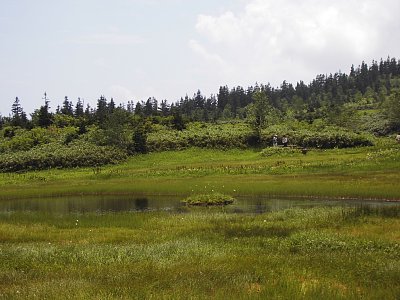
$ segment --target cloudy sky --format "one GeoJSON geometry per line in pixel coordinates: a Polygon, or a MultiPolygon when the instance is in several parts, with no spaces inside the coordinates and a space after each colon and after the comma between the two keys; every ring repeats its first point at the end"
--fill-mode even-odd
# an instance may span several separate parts
{"type": "Polygon", "coordinates": [[[43,104],[42,95],[46,91],[53,109],[67,96],[75,103],[79,96],[94,107],[100,95],[105,95],[109,100],[112,96],[116,103],[125,103],[130,100],[137,101],[153,96],[160,100],[176,101],[186,94],[191,95],[199,89],[206,95],[216,94],[220,85],[247,87],[258,82],[279,86],[283,80],[294,83],[302,79],[307,83],[317,75],[339,71],[348,73],[351,64],[359,65],[364,59],[368,64],[374,59],[390,56],[400,58],[400,17],[400,0],[337,0],[333,1],[319,0],[200,0],[0,0],[0,114],[7,116],[10,112],[13,101],[18,96],[25,111],[29,113],[43,104]]]}

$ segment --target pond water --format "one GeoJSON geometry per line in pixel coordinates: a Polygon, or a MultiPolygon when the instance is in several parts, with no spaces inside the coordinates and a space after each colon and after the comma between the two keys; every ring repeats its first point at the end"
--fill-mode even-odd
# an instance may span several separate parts
{"type": "MultiPolygon", "coordinates": [[[[168,211],[181,211],[184,206],[181,202],[181,198],[176,196],[151,196],[147,197],[143,196],[86,196],[82,197],[67,197],[51,198],[8,200],[0,200],[0,213],[13,212],[42,212],[52,214],[95,213],[118,212],[168,211]]],[[[238,197],[234,204],[225,207],[225,211],[235,213],[260,213],[276,211],[295,207],[304,208],[309,208],[321,206],[355,206],[365,205],[374,207],[381,206],[400,206],[400,202],[369,201],[352,200],[306,199],[281,199],[262,197],[238,197]]]]}

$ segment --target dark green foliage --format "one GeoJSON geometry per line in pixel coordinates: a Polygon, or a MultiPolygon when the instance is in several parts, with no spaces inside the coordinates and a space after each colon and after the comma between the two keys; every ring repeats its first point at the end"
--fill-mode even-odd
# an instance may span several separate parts
{"type": "Polygon", "coordinates": [[[53,168],[91,167],[99,166],[101,165],[118,163],[127,157],[125,152],[113,147],[103,146],[96,146],[90,143],[78,142],[80,143],[72,143],[66,147],[56,143],[48,144],[33,148],[28,151],[22,151],[14,153],[0,154],[0,172],[11,172],[31,170],[39,170],[53,168]]]}
{"type": "Polygon", "coordinates": [[[141,120],[139,124],[135,127],[132,137],[132,143],[129,149],[131,153],[146,153],[148,152],[147,139],[147,133],[146,126],[143,122],[143,120],[141,120]]]}
{"type": "Polygon", "coordinates": [[[62,114],[72,116],[73,114],[73,107],[72,102],[69,101],[67,96],[65,96],[65,97],[62,108],[61,107],[61,112],[62,114]]]}
{"type": "Polygon", "coordinates": [[[51,112],[50,111],[49,100],[46,93],[44,93],[44,98],[45,104],[35,111],[32,115],[32,119],[34,126],[39,127],[47,128],[48,127],[52,124],[53,120],[53,116],[51,112]]]}
{"type": "Polygon", "coordinates": [[[16,128],[11,126],[10,126],[3,128],[3,136],[4,138],[8,138],[10,139],[14,137],[15,135],[16,128]]]}
{"type": "Polygon", "coordinates": [[[174,113],[171,121],[172,127],[172,128],[176,130],[181,131],[186,128],[186,125],[184,120],[183,119],[181,114],[178,111],[174,113]]]}
{"type": "Polygon", "coordinates": [[[79,117],[78,118],[83,116],[84,114],[83,102],[82,102],[80,98],[79,97],[75,107],[75,114],[74,112],[75,117],[79,117]]]}
{"type": "Polygon", "coordinates": [[[12,110],[11,125],[14,126],[18,126],[22,128],[24,128],[28,127],[29,120],[28,122],[27,116],[22,107],[20,104],[19,98],[17,96],[12,106],[12,110]]]}

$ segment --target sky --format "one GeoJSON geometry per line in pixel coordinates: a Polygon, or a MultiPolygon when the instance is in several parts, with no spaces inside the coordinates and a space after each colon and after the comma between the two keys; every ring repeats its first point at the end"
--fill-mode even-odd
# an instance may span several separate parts
{"type": "Polygon", "coordinates": [[[9,116],[13,102],[17,96],[25,112],[29,114],[44,104],[43,95],[46,91],[52,110],[63,103],[65,95],[75,104],[79,96],[87,104],[95,107],[98,98],[103,94],[109,101],[112,97],[117,104],[145,100],[153,96],[160,101],[166,99],[169,103],[177,101],[186,95],[192,96],[198,89],[206,96],[217,93],[220,86],[227,85],[231,88],[239,85],[245,88],[258,82],[278,87],[284,80],[294,84],[302,79],[307,84],[319,74],[328,74],[340,71],[348,73],[352,64],[357,66],[363,61],[369,64],[375,59],[394,57],[400,60],[400,17],[400,0],[337,0],[333,1],[319,0],[155,0],[0,0],[0,115],[9,116]]]}

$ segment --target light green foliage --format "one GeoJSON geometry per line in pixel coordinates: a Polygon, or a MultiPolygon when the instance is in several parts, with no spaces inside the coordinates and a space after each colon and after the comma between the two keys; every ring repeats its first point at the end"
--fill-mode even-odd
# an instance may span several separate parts
{"type": "Polygon", "coordinates": [[[268,147],[270,148],[266,148],[261,151],[261,155],[267,157],[271,156],[278,157],[286,157],[293,156],[301,152],[299,151],[301,150],[297,149],[281,147],[268,147]]]}
{"type": "Polygon", "coordinates": [[[249,126],[244,123],[233,122],[233,123],[210,124],[206,123],[190,123],[187,128],[187,129],[179,131],[166,128],[150,133],[147,139],[147,144],[149,151],[181,150],[191,147],[218,148],[222,149],[231,148],[243,148],[247,147],[249,138],[251,140],[252,132],[249,126]]]}
{"type": "Polygon", "coordinates": [[[388,119],[389,123],[394,130],[400,130],[400,89],[397,89],[389,96],[384,104],[385,112],[388,119]]]}
{"type": "Polygon", "coordinates": [[[28,151],[22,151],[14,153],[0,154],[0,172],[10,172],[32,170],[36,170],[56,168],[62,168],[85,167],[85,166],[94,167],[106,164],[111,164],[119,162],[127,157],[125,152],[109,146],[95,146],[95,145],[83,142],[76,142],[65,146],[55,143],[51,143],[36,147],[28,151]]]}
{"type": "Polygon", "coordinates": [[[193,206],[212,206],[225,205],[230,204],[234,202],[234,198],[231,196],[219,193],[213,193],[215,192],[208,194],[199,194],[190,196],[182,200],[185,204],[193,206]]]}
{"type": "Polygon", "coordinates": [[[37,127],[30,130],[23,129],[17,128],[13,128],[14,135],[10,138],[4,138],[4,133],[6,129],[0,130],[0,134],[3,138],[0,138],[0,152],[6,152],[27,151],[35,147],[53,142],[62,144],[69,140],[71,136],[77,134],[77,128],[73,127],[67,127],[61,128],[53,127],[45,128],[37,127]]]}
{"type": "Polygon", "coordinates": [[[21,174],[9,173],[0,175],[1,198],[20,198],[41,195],[61,195],[138,193],[188,196],[195,193],[201,194],[213,191],[234,196],[238,194],[296,196],[312,197],[317,196],[336,198],[399,199],[399,183],[400,156],[399,145],[390,139],[378,139],[377,146],[355,148],[322,150],[310,149],[305,156],[299,152],[288,155],[273,154],[266,156],[260,155],[260,150],[246,149],[215,150],[199,148],[193,148],[182,151],[169,151],[137,155],[118,165],[102,167],[96,171],[92,168],[51,170],[21,174]]]}
{"type": "Polygon", "coordinates": [[[258,139],[261,137],[261,131],[269,125],[272,125],[277,118],[277,111],[269,102],[267,95],[264,92],[258,91],[253,94],[253,103],[248,106],[247,119],[252,128],[255,132],[258,139]]]}
{"type": "Polygon", "coordinates": [[[369,146],[373,145],[373,137],[367,134],[361,134],[355,133],[340,127],[331,126],[327,126],[323,124],[319,126],[304,126],[301,125],[295,128],[282,125],[275,125],[263,130],[262,135],[263,145],[272,145],[272,139],[273,135],[277,134],[280,140],[285,134],[288,138],[289,144],[304,147],[308,147],[324,149],[357,147],[360,146],[369,146]]]}
{"type": "Polygon", "coordinates": [[[55,216],[47,214],[23,213],[0,214],[0,297],[7,299],[44,299],[48,298],[89,299],[146,299],[150,298],[163,299],[337,299],[396,299],[400,293],[399,280],[400,245],[396,234],[400,229],[399,215],[386,216],[377,212],[359,214],[357,208],[339,208],[290,209],[278,212],[258,214],[228,214],[221,207],[209,208],[197,208],[181,213],[151,212],[141,213],[91,214],[55,216]]]}

